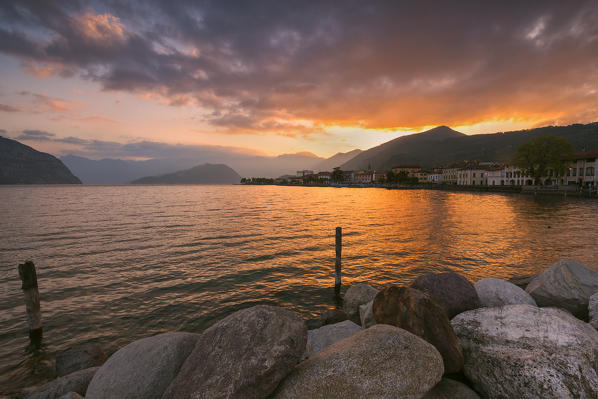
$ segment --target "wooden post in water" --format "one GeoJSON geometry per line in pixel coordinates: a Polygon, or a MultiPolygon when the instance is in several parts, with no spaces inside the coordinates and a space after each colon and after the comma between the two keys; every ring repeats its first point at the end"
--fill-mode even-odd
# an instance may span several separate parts
{"type": "Polygon", "coordinates": [[[41,318],[40,301],[35,264],[31,261],[26,261],[25,263],[18,266],[19,276],[22,282],[22,288],[24,295],[29,328],[30,345],[35,348],[41,347],[43,335],[43,330],[41,318]]]}
{"type": "Polygon", "coordinates": [[[336,227],[335,244],[336,259],[335,260],[335,291],[340,293],[341,279],[341,262],[342,240],[342,227],[336,227]]]}

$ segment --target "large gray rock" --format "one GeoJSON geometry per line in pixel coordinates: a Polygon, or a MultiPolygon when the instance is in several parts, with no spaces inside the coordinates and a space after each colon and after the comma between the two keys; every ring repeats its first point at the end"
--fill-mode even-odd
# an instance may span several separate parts
{"type": "Polygon", "coordinates": [[[63,376],[84,369],[101,366],[107,358],[107,356],[103,349],[99,344],[93,343],[89,343],[85,344],[79,345],[70,348],[57,354],[55,367],[57,376],[63,376]]]}
{"type": "Polygon", "coordinates": [[[446,373],[458,373],[462,368],[464,360],[461,348],[445,311],[442,307],[427,294],[421,291],[407,287],[388,286],[375,297],[373,304],[373,311],[376,323],[392,325],[406,330],[422,338],[436,347],[444,361],[444,369],[446,373]]]}
{"type": "Polygon", "coordinates": [[[539,308],[528,305],[507,305],[502,307],[482,308],[460,314],[451,321],[462,346],[465,357],[464,373],[473,384],[477,392],[488,398],[547,398],[596,398],[598,391],[598,332],[589,325],[577,319],[566,311],[555,308],[539,308]]]}
{"type": "Polygon", "coordinates": [[[362,330],[361,327],[349,320],[347,320],[339,323],[327,325],[320,328],[308,331],[307,343],[305,348],[305,352],[303,356],[304,359],[310,357],[321,350],[341,340],[349,337],[362,330]]]}
{"type": "Polygon", "coordinates": [[[56,399],[71,392],[75,392],[83,396],[85,396],[88,386],[94,375],[98,371],[97,367],[78,371],[65,376],[60,377],[36,389],[27,396],[27,399],[56,399]]]}
{"type": "Polygon", "coordinates": [[[70,392],[60,397],[59,399],[84,399],[82,396],[75,392],[70,392]]]}
{"type": "Polygon", "coordinates": [[[354,319],[359,317],[359,306],[367,303],[373,300],[378,292],[378,290],[366,284],[358,284],[350,287],[347,291],[343,299],[343,304],[344,310],[347,315],[349,319],[354,319]]]}
{"type": "Polygon", "coordinates": [[[539,307],[551,306],[560,307],[568,310],[577,317],[587,319],[589,297],[598,291],[598,272],[589,268],[578,262],[571,260],[561,260],[553,265],[544,272],[531,281],[526,290],[534,299],[539,307]]]}
{"type": "Polygon", "coordinates": [[[465,277],[453,272],[445,273],[434,273],[423,275],[414,280],[410,287],[425,292],[445,310],[449,319],[462,312],[480,307],[480,303],[474,286],[465,277]]]}
{"type": "Polygon", "coordinates": [[[436,386],[425,395],[422,399],[480,399],[479,395],[474,391],[464,384],[454,380],[443,378],[436,386]]]}
{"type": "Polygon", "coordinates": [[[376,324],[376,322],[373,311],[373,300],[365,304],[360,305],[359,309],[361,325],[364,328],[368,328],[376,324]]]}
{"type": "Polygon", "coordinates": [[[335,309],[328,309],[321,314],[317,317],[312,319],[306,320],[306,323],[308,330],[316,329],[326,325],[339,323],[343,321],[347,320],[347,315],[343,310],[335,309]]]}
{"type": "Polygon", "coordinates": [[[521,288],[509,282],[495,278],[483,278],[474,284],[474,285],[482,306],[487,307],[495,307],[516,304],[526,304],[536,306],[536,303],[530,295],[521,288]]]}
{"type": "Polygon", "coordinates": [[[307,329],[303,320],[293,312],[277,307],[260,305],[233,313],[208,329],[202,334],[195,348],[182,367],[179,373],[163,395],[164,399],[197,398],[264,398],[271,394],[279,383],[295,366],[300,360],[305,348],[307,339],[307,329]]]}
{"type": "Polygon", "coordinates": [[[588,309],[589,311],[589,321],[592,326],[598,330],[598,292],[590,296],[588,309]]]}
{"type": "Polygon", "coordinates": [[[525,289],[529,284],[532,280],[538,276],[538,274],[526,274],[528,275],[513,276],[507,281],[523,289],[525,289]]]}
{"type": "Polygon", "coordinates": [[[153,336],[135,341],[114,353],[99,370],[91,382],[86,395],[86,399],[104,399],[119,398],[124,399],[161,398],[163,393],[179,371],[184,361],[191,352],[199,338],[198,334],[174,332],[153,336]]]}
{"type": "Polygon", "coordinates": [[[290,375],[282,381],[272,398],[276,399],[301,398],[319,399],[340,398],[347,399],[360,398],[398,398],[411,399],[420,398],[440,380],[444,371],[441,356],[433,346],[420,338],[402,329],[387,325],[375,325],[328,347],[298,365],[290,375]]]}

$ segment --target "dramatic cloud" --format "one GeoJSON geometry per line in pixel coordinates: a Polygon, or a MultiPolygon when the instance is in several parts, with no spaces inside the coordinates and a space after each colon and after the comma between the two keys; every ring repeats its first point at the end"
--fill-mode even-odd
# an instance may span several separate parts
{"type": "Polygon", "coordinates": [[[38,130],[23,130],[21,135],[16,137],[17,140],[25,140],[42,142],[46,141],[50,141],[54,140],[55,134],[44,131],[38,130]]]}
{"type": "MultiPolygon", "coordinates": [[[[116,90],[163,97],[172,106],[197,105],[213,130],[228,133],[275,133],[292,136],[312,134],[332,125],[382,129],[413,128],[436,124],[464,125],[503,120],[561,123],[595,121],[598,108],[598,3],[594,1],[523,1],[483,2],[320,1],[314,2],[277,0],[240,2],[210,1],[97,1],[91,6],[74,1],[30,2],[7,0],[0,5],[0,52],[18,57],[27,71],[38,76],[80,76],[100,83],[105,90],[116,90]]],[[[39,99],[40,104],[59,111],[74,106],[39,99]]]]}
{"type": "Polygon", "coordinates": [[[17,108],[9,105],[1,104],[0,105],[0,112],[16,112],[21,111],[17,108]]]}
{"type": "MultiPolygon", "coordinates": [[[[70,144],[69,148],[64,150],[59,155],[72,154],[96,159],[101,158],[149,158],[165,159],[188,158],[204,158],[209,155],[210,160],[218,160],[214,156],[220,154],[225,154],[230,157],[235,154],[245,156],[258,156],[265,155],[261,152],[243,148],[207,145],[190,145],[172,144],[150,141],[138,141],[127,143],[101,140],[83,139],[75,137],[60,137],[53,133],[39,130],[24,130],[13,138],[17,140],[36,142],[48,142],[70,144]]],[[[6,133],[6,130],[0,132],[6,133]]]]}

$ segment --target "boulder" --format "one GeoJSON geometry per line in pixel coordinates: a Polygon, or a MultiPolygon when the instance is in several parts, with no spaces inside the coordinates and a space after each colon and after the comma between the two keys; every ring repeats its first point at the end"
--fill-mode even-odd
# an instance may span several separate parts
{"type": "Polygon", "coordinates": [[[589,313],[589,321],[592,326],[598,330],[598,292],[590,296],[588,309],[589,313]]]}
{"type": "Polygon", "coordinates": [[[165,390],[177,374],[186,358],[192,351],[199,338],[198,334],[178,332],[171,332],[157,335],[135,341],[117,351],[107,360],[94,377],[90,384],[85,399],[134,398],[161,398],[165,390]]]}
{"type": "Polygon", "coordinates": [[[69,393],[70,392],[74,392],[84,396],[92,379],[99,368],[96,367],[78,371],[65,376],[60,377],[36,389],[27,395],[27,399],[56,399],[69,393]]]}
{"type": "Polygon", "coordinates": [[[343,310],[335,309],[329,309],[324,312],[316,318],[306,320],[306,323],[308,330],[319,328],[325,325],[333,324],[341,322],[347,320],[348,318],[346,314],[343,310]]]}
{"type": "Polygon", "coordinates": [[[551,306],[560,307],[566,309],[576,316],[583,319],[587,319],[589,298],[593,294],[598,292],[598,272],[589,268],[578,262],[571,260],[561,260],[553,265],[544,272],[531,281],[526,290],[534,299],[538,306],[544,307],[551,306]]]}
{"type": "Polygon", "coordinates": [[[595,398],[598,391],[598,332],[588,324],[581,321],[562,309],[552,308],[540,308],[522,304],[499,307],[478,309],[460,314],[451,321],[463,348],[465,357],[464,374],[474,384],[474,388],[484,397],[493,398],[544,398],[595,398]]]}
{"type": "Polygon", "coordinates": [[[196,398],[265,398],[272,393],[281,380],[292,370],[299,361],[305,349],[307,338],[307,329],[303,320],[293,312],[278,307],[260,305],[233,313],[208,329],[202,334],[195,348],[182,367],[179,373],[163,395],[163,399],[196,398]]]}
{"type": "Polygon", "coordinates": [[[509,282],[525,290],[525,289],[534,278],[538,276],[538,274],[526,274],[528,275],[513,276],[509,278],[508,282],[509,282]]]}
{"type": "Polygon", "coordinates": [[[56,372],[57,376],[63,376],[79,370],[100,366],[103,364],[108,357],[101,346],[95,343],[88,343],[86,344],[78,345],[58,353],[56,357],[56,372]]]}
{"type": "Polygon", "coordinates": [[[375,298],[373,304],[374,316],[377,324],[387,324],[402,328],[422,338],[436,347],[443,358],[445,373],[455,373],[460,371],[463,365],[463,355],[459,343],[444,309],[427,294],[416,289],[405,287],[390,286],[381,291],[375,298]]]}
{"type": "Polygon", "coordinates": [[[84,399],[82,396],[75,392],[70,392],[60,397],[59,399],[84,399]]]}
{"type": "Polygon", "coordinates": [[[366,284],[358,284],[350,287],[347,291],[343,299],[343,305],[344,311],[347,315],[349,319],[355,319],[359,317],[359,305],[365,304],[374,299],[374,298],[378,292],[378,290],[366,284]]]}
{"type": "Polygon", "coordinates": [[[316,353],[336,342],[349,337],[362,330],[361,327],[349,320],[344,321],[339,323],[327,325],[320,328],[308,331],[307,342],[303,357],[304,359],[312,356],[316,353]]]}
{"type": "Polygon", "coordinates": [[[423,275],[414,280],[410,287],[424,292],[431,296],[434,300],[444,308],[449,319],[462,312],[480,307],[479,299],[476,291],[474,287],[465,277],[453,272],[446,273],[430,274],[423,275]]]}
{"type": "Polygon", "coordinates": [[[536,303],[530,295],[521,288],[509,282],[494,278],[484,278],[476,282],[474,285],[482,306],[485,307],[493,307],[516,304],[526,304],[536,306],[536,303]]]}
{"type": "Polygon", "coordinates": [[[478,394],[466,385],[457,381],[451,379],[443,378],[436,386],[425,395],[422,399],[480,399],[478,394]]]}
{"type": "Polygon", "coordinates": [[[327,399],[332,398],[355,399],[353,398],[398,398],[411,399],[420,398],[440,380],[443,373],[442,357],[434,347],[420,338],[402,329],[387,325],[375,325],[350,337],[331,345],[300,364],[281,383],[272,397],[276,399],[297,398],[327,399]]]}
{"type": "Polygon", "coordinates": [[[361,324],[363,328],[368,328],[376,324],[376,323],[373,311],[373,300],[359,307],[361,324]]]}

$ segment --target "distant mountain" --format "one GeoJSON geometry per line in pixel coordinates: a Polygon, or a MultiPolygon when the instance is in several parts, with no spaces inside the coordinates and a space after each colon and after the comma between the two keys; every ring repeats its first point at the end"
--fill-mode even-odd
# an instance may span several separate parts
{"type": "Polygon", "coordinates": [[[0,136],[0,184],[81,184],[81,181],[75,176],[71,172],[60,160],[49,154],[38,151],[15,140],[8,139],[0,136]]]}
{"type": "Polygon", "coordinates": [[[125,184],[133,180],[146,176],[155,176],[190,168],[196,165],[206,163],[220,163],[228,165],[240,173],[241,177],[275,177],[285,174],[295,174],[296,170],[311,169],[324,159],[310,153],[286,154],[275,156],[263,156],[240,153],[215,152],[203,151],[194,156],[187,153],[185,157],[180,157],[160,159],[138,160],[107,159],[95,160],[73,155],[67,155],[60,158],[85,184],[125,184]]]}
{"type": "Polygon", "coordinates": [[[358,149],[344,153],[340,152],[326,159],[321,161],[314,166],[313,170],[317,172],[322,171],[332,171],[335,167],[339,167],[345,163],[353,159],[363,151],[359,149],[358,149]]]}
{"type": "Polygon", "coordinates": [[[455,131],[445,126],[441,126],[425,132],[403,136],[363,152],[341,166],[342,170],[355,170],[368,168],[386,170],[396,166],[415,164],[425,168],[447,165],[465,160],[474,161],[508,162],[518,146],[534,137],[550,135],[562,137],[570,142],[576,151],[584,149],[598,149],[598,122],[584,125],[578,124],[558,127],[552,126],[533,129],[501,133],[470,135],[466,135],[455,131]]]}
{"type": "Polygon", "coordinates": [[[186,170],[178,171],[173,173],[156,176],[145,177],[132,181],[131,184],[234,184],[240,182],[241,176],[231,168],[223,164],[208,164],[199,165],[186,170]]]}
{"type": "Polygon", "coordinates": [[[199,163],[196,159],[156,159],[139,161],[115,159],[109,159],[93,160],[72,155],[68,155],[60,158],[85,184],[126,184],[136,179],[146,176],[159,175],[189,168],[199,163]]]}

